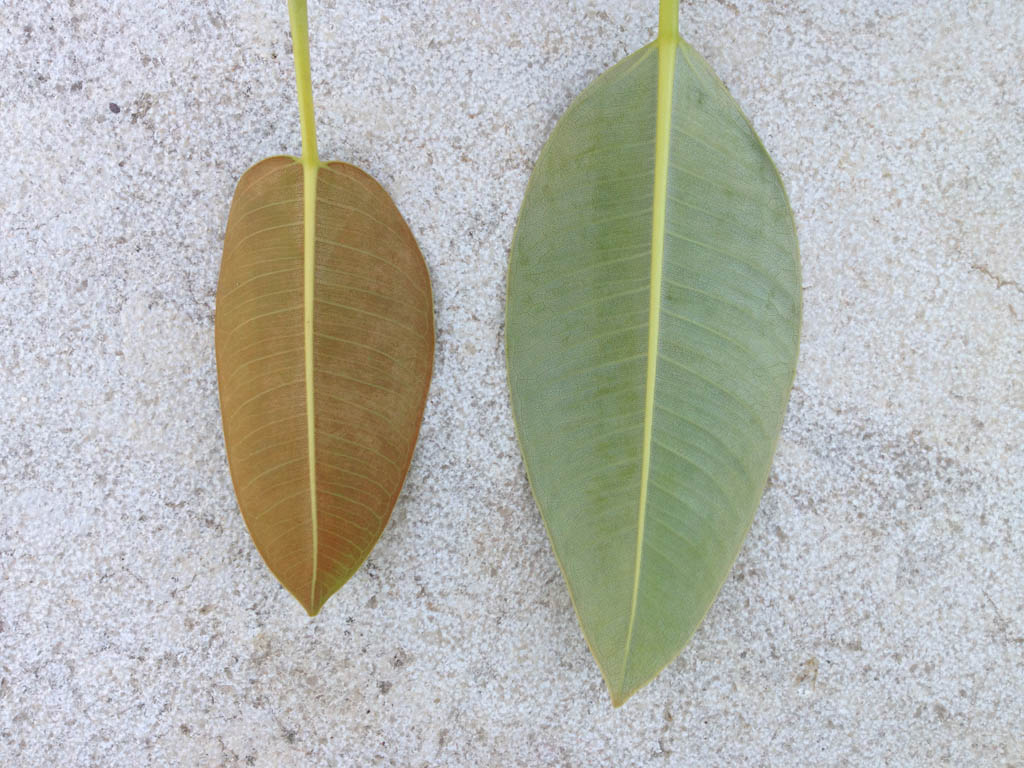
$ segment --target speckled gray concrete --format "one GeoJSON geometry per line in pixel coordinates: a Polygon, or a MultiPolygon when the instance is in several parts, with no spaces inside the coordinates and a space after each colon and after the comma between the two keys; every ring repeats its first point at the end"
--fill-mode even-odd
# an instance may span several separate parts
{"type": "Polygon", "coordinates": [[[300,149],[284,0],[31,1],[0,4],[0,708],[0,764],[7,766],[645,766],[1024,766],[1024,217],[1024,24],[1018,0],[966,2],[743,0],[684,3],[683,33],[709,59],[756,125],[790,189],[803,249],[806,324],[799,373],[768,491],[732,576],[687,651],[620,711],[612,709],[584,643],[526,483],[511,424],[502,353],[504,270],[517,209],[539,147],[573,96],[603,70],[654,36],[655,0],[312,2],[312,52],[322,154],[360,164],[388,187],[416,233],[434,278],[438,335],[437,367],[418,450],[396,513],[366,567],[311,621],[262,566],[236,510],[222,446],[213,355],[214,294],[228,204],[239,174],[263,156],[300,149]]]}

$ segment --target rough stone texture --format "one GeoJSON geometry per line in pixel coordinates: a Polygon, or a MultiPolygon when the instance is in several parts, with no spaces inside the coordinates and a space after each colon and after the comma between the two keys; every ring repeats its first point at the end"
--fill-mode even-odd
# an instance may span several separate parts
{"type": "Polygon", "coordinates": [[[438,328],[437,368],[418,451],[395,515],[369,562],[313,621],[267,573],[236,509],[222,447],[213,352],[214,293],[228,203],[240,173],[263,156],[300,149],[284,0],[25,1],[0,3],[0,662],[0,764],[7,766],[437,766],[1024,766],[1024,218],[1024,20],[1019,1],[712,0],[684,3],[681,26],[749,113],[788,184],[802,242],[806,321],[799,373],[768,491],[732,576],[688,650],[621,710],[612,710],[581,635],[527,486],[513,434],[502,355],[504,272],[517,209],[542,142],[573,96],[603,70],[654,36],[655,0],[312,2],[312,53],[322,155],[357,163],[383,181],[408,219],[433,272],[438,328]]]}

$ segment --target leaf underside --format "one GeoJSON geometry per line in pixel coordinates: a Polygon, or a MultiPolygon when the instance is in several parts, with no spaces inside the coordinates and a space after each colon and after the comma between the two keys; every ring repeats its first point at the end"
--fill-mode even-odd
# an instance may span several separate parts
{"type": "Polygon", "coordinates": [[[344,163],[320,163],[315,169],[315,247],[310,248],[313,295],[307,306],[305,275],[303,164],[294,157],[271,157],[250,168],[239,181],[229,215],[218,290],[215,328],[218,377],[227,453],[240,509],[259,552],[279,580],[312,615],[360,567],[381,534],[401,490],[417,438],[431,376],[434,340],[431,290],[427,268],[409,228],[386,192],[365,172],[344,163]]]}
{"type": "Polygon", "coordinates": [[[801,312],[799,265],[793,218],[778,174],[746,118],[704,60],[677,37],[667,54],[654,42],[608,70],[571,105],[546,143],[531,178],[519,218],[510,259],[506,332],[512,407],[529,478],[583,630],[616,706],[652,679],[683,648],[703,618],[731,568],[763,492],[795,371],[801,312]],[[655,173],[660,145],[665,171],[655,173]],[[660,76],[663,119],[658,118],[660,76]]]}

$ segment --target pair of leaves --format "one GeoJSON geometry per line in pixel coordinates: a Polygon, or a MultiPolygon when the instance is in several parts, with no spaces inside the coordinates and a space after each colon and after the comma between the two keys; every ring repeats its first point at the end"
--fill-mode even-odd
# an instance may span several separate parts
{"type": "MultiPolygon", "coordinates": [[[[543,149],[526,193],[509,260],[506,338],[512,405],[528,475],[580,621],[616,706],[656,675],[689,640],[722,585],[750,524],[766,479],[795,369],[800,324],[800,281],[793,221],[781,182],[752,127],[702,58],[677,36],[678,0],[662,0],[659,39],[606,72],[569,108],[543,149]]],[[[376,542],[398,495],[412,454],[429,383],[434,345],[428,271],[407,226],[380,185],[352,166],[320,163],[315,150],[304,2],[290,1],[303,132],[303,158],[268,158],[243,175],[231,207],[218,296],[216,342],[225,437],[239,504],[259,551],[282,582],[312,614],[358,567],[376,542]]]]}

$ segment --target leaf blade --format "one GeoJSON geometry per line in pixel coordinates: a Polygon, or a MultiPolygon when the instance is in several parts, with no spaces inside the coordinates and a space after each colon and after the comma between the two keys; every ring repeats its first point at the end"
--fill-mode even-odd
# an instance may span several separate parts
{"type": "Polygon", "coordinates": [[[264,560],[286,588],[313,614],[360,566],[379,537],[396,502],[413,453],[429,385],[433,355],[433,315],[429,276],[414,238],[386,192],[364,172],[342,163],[317,164],[312,195],[300,160],[272,157],[253,167],[240,180],[229,216],[217,301],[216,340],[219,385],[229,463],[242,515],[264,560]],[[303,204],[311,199],[312,217],[303,204]]]}
{"type": "Polygon", "coordinates": [[[725,579],[748,527],[765,481],[794,371],[799,329],[799,273],[791,214],[775,169],[743,114],[704,62],[683,40],[668,47],[659,40],[616,65],[585,91],[563,116],[538,159],[520,214],[510,260],[506,338],[513,411],[530,481],[584,632],[616,706],[652,678],[687,642],[725,579]],[[671,56],[669,152],[666,172],[658,173],[659,143],[664,144],[666,56],[671,56]],[[611,291],[615,285],[634,288],[628,296],[611,291]],[[659,228],[665,257],[657,258],[659,228]]]}

